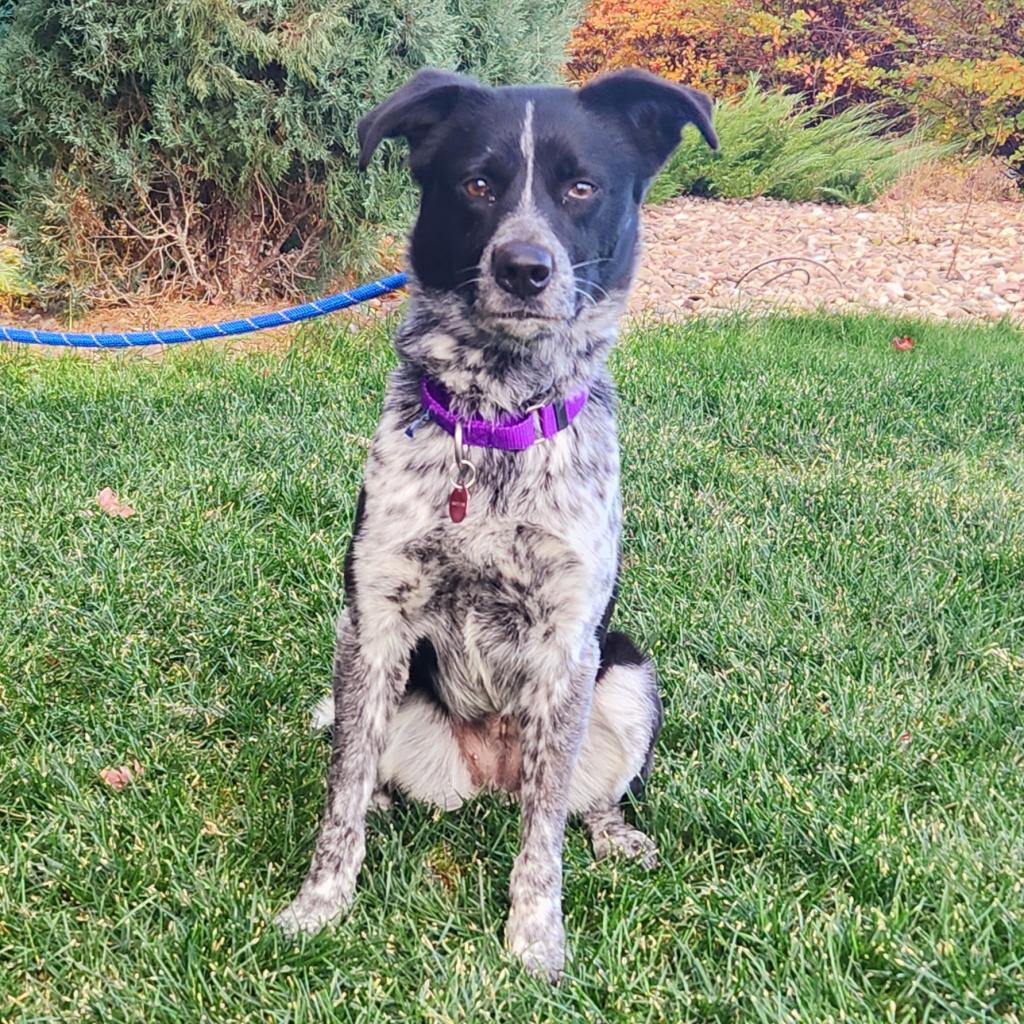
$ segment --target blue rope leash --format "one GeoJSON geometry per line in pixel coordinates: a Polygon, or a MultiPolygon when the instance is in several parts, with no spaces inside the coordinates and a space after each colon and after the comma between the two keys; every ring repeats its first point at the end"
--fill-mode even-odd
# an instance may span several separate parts
{"type": "Polygon", "coordinates": [[[392,292],[404,286],[408,280],[407,274],[399,273],[315,301],[238,320],[196,327],[121,333],[70,333],[32,330],[0,326],[0,341],[81,348],[122,348],[162,344],[169,345],[236,335],[293,324],[332,313],[392,292]]]}

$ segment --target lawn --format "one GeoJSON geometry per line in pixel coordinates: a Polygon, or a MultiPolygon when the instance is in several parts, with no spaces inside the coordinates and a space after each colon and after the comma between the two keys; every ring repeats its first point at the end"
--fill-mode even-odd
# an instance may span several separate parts
{"type": "Polygon", "coordinates": [[[306,708],[327,686],[332,630],[362,460],[392,356],[385,335],[313,332],[287,353],[228,357],[195,349],[161,358],[45,359],[26,351],[0,352],[0,1020],[21,1022],[590,1021],[1024,1021],[1024,337],[1013,329],[811,317],[635,329],[613,361],[622,392],[627,554],[618,621],[655,652],[668,710],[655,773],[637,816],[660,843],[663,865],[653,875],[624,862],[595,863],[578,828],[567,838],[565,904],[572,960],[558,988],[530,979],[501,952],[507,881],[517,842],[516,810],[487,799],[447,817],[412,805],[374,816],[359,896],[349,919],[314,940],[286,941],[267,922],[292,897],[308,863],[322,798],[327,744],[306,732],[306,708]],[[138,760],[145,774],[120,792],[103,784],[100,770],[138,760]],[[92,500],[107,485],[137,510],[131,519],[106,517],[92,500]],[[890,337],[910,332],[919,340],[913,352],[893,351],[890,337]]]}

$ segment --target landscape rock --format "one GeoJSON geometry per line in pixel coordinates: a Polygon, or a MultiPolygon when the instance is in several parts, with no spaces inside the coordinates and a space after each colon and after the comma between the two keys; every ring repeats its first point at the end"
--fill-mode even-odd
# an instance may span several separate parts
{"type": "Polygon", "coordinates": [[[871,207],[855,208],[758,199],[729,201],[685,197],[644,209],[645,248],[630,310],[674,319],[715,311],[832,308],[883,308],[891,314],[993,319],[1005,316],[1024,323],[1021,281],[1024,276],[1024,201],[1009,197],[979,201],[924,200],[910,204],[883,200],[871,207]]]}

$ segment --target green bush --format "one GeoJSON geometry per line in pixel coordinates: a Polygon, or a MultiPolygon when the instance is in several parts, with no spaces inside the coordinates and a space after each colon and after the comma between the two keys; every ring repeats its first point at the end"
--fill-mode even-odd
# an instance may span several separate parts
{"type": "Polygon", "coordinates": [[[788,200],[852,204],[869,203],[903,174],[943,151],[936,144],[884,134],[890,125],[873,105],[853,106],[829,118],[819,106],[807,106],[799,94],[759,91],[757,80],[752,80],[742,95],[716,104],[714,121],[720,140],[720,151],[711,153],[695,133],[687,132],[682,143],[650,190],[649,199],[655,203],[682,194],[724,198],[770,197],[788,200]]]}
{"type": "Polygon", "coordinates": [[[0,46],[0,152],[11,199],[11,227],[25,255],[27,272],[39,285],[73,300],[149,288],[170,289],[207,298],[227,293],[236,298],[315,287],[342,271],[366,272],[377,260],[381,229],[401,226],[409,214],[410,193],[396,149],[364,176],[355,168],[355,129],[358,118],[422,65],[435,65],[474,73],[489,81],[530,81],[552,77],[563,59],[565,39],[579,12],[579,0],[63,0],[20,0],[0,46]]]}

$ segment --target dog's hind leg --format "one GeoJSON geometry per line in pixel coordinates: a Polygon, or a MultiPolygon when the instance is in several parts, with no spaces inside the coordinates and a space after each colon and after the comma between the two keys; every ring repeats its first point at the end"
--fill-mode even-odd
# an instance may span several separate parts
{"type": "Polygon", "coordinates": [[[621,802],[603,809],[584,812],[581,818],[590,835],[595,858],[600,860],[614,852],[638,861],[643,867],[649,870],[656,868],[658,863],[658,851],[655,843],[648,835],[626,822],[621,802]]]}
{"type": "Polygon", "coordinates": [[[424,693],[412,692],[404,697],[392,723],[380,761],[377,793],[394,790],[409,798],[448,810],[456,810],[479,789],[463,756],[449,716],[438,704],[424,693]]]}
{"type": "Polygon", "coordinates": [[[657,865],[657,850],[653,841],[642,832],[626,823],[621,803],[628,791],[638,796],[652,768],[654,744],[661,726],[662,712],[653,663],[637,649],[625,634],[611,632],[605,636],[588,726],[570,788],[570,810],[581,818],[591,836],[595,856],[599,859],[616,852],[637,860],[649,869],[657,865]]]}
{"type": "Polygon", "coordinates": [[[324,730],[332,730],[335,716],[335,704],[333,694],[329,692],[317,701],[310,713],[309,730],[314,733],[324,730]]]}

